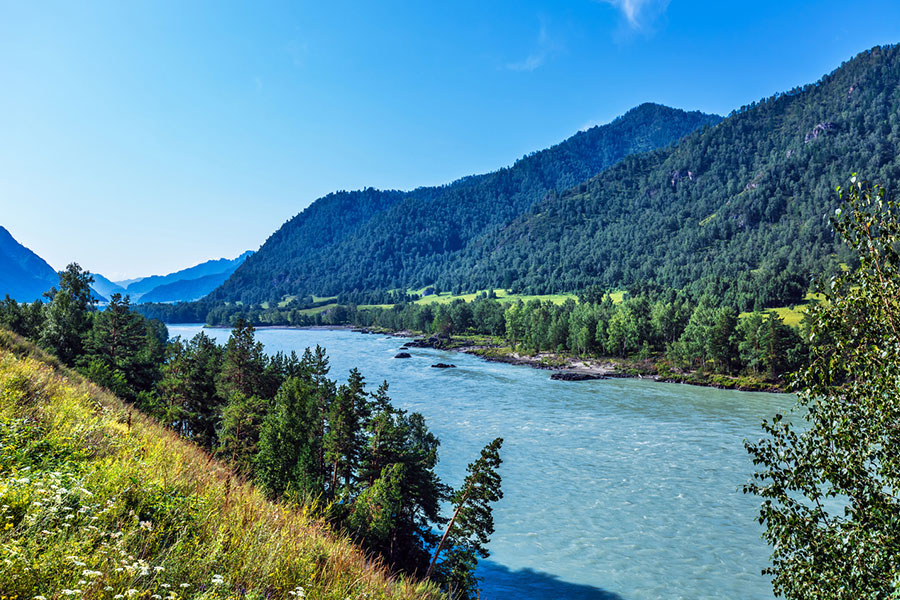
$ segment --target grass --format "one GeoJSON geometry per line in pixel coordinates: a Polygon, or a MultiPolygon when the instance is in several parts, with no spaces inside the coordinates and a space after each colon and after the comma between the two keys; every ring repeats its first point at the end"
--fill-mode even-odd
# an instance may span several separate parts
{"type": "Polygon", "coordinates": [[[109,394],[63,368],[18,337],[0,329],[0,597],[22,600],[79,599],[138,600],[245,598],[344,600],[348,598],[403,599],[440,597],[432,585],[394,579],[378,564],[369,560],[345,538],[333,534],[306,509],[270,502],[252,485],[235,477],[225,465],[109,394]]]}
{"type": "MultiPolygon", "coordinates": [[[[506,289],[494,289],[498,301],[504,303],[513,303],[519,301],[527,302],[531,300],[550,301],[558,305],[562,304],[570,299],[577,301],[578,297],[576,294],[554,294],[536,295],[510,294],[506,289]]],[[[491,291],[486,290],[465,294],[454,294],[447,292],[425,296],[421,295],[428,286],[417,290],[407,289],[408,294],[420,296],[414,303],[423,305],[430,304],[448,304],[458,299],[471,303],[480,293],[491,291]]],[[[298,311],[302,314],[310,315],[323,312],[337,306],[337,303],[330,303],[322,306],[298,311]]],[[[367,304],[358,306],[359,309],[391,309],[394,304],[367,304]]],[[[617,291],[608,293],[615,304],[620,304],[624,298],[625,291],[617,291]]],[[[314,301],[333,300],[337,297],[322,297],[314,296],[314,301]]],[[[279,303],[280,307],[286,306],[293,296],[288,296],[279,303]]],[[[268,304],[264,303],[263,308],[268,308],[268,304]]]]}
{"type": "Polygon", "coordinates": [[[337,306],[337,303],[330,303],[323,306],[297,310],[299,314],[310,315],[326,311],[337,306]]]}
{"type": "MultiPolygon", "coordinates": [[[[795,328],[799,327],[806,313],[808,307],[822,300],[823,295],[815,293],[807,293],[804,298],[806,302],[799,305],[787,307],[778,307],[767,309],[764,312],[774,313],[781,317],[786,325],[795,328]]],[[[738,316],[743,319],[753,313],[745,312],[738,316]]]]}
{"type": "MultiPolygon", "coordinates": [[[[509,303],[520,301],[527,302],[533,299],[537,299],[543,301],[549,300],[555,304],[562,304],[568,299],[577,300],[577,295],[573,294],[524,295],[518,294],[510,294],[504,289],[494,289],[498,301],[509,303]]],[[[457,299],[461,299],[470,302],[474,300],[481,291],[473,293],[456,295],[447,292],[421,297],[415,302],[418,304],[444,304],[452,302],[457,299]]],[[[410,290],[410,293],[421,293],[422,290],[410,290]]],[[[487,293],[490,290],[482,290],[487,293]]]]}
{"type": "MultiPolygon", "coordinates": [[[[295,295],[286,295],[277,304],[277,308],[283,308],[299,297],[295,295]]],[[[325,297],[312,295],[312,300],[316,303],[324,301],[336,300],[338,296],[331,296],[325,297]]],[[[263,302],[261,305],[262,308],[267,309],[271,306],[269,302],[263,302]]]]}

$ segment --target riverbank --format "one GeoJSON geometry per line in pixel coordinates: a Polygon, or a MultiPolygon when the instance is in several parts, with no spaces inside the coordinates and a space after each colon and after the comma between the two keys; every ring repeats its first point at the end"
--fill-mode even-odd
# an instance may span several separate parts
{"type": "Polygon", "coordinates": [[[646,379],[666,383],[676,383],[723,389],[776,393],[784,393],[788,391],[783,384],[769,381],[752,375],[732,375],[677,368],[661,356],[639,359],[630,359],[603,357],[586,357],[550,352],[527,353],[518,351],[509,346],[502,338],[484,335],[429,336],[421,332],[406,330],[395,331],[382,328],[347,325],[298,326],[276,325],[264,325],[255,329],[342,330],[365,334],[378,334],[412,340],[405,343],[404,347],[425,347],[474,355],[488,361],[522,366],[551,371],[553,379],[573,381],[613,378],[631,378],[646,379]]]}
{"type": "Polygon", "coordinates": [[[527,353],[516,351],[499,338],[482,335],[460,336],[427,336],[421,333],[408,330],[394,331],[378,328],[350,327],[351,331],[362,333],[374,333],[412,340],[404,344],[402,348],[425,347],[474,355],[488,361],[524,366],[551,371],[553,379],[574,381],[611,378],[639,378],[668,383],[677,383],[734,390],[782,393],[787,391],[782,384],[770,382],[758,377],[746,375],[735,376],[696,370],[692,371],[677,368],[661,357],[630,359],[599,357],[586,357],[550,352],[527,353]]]}

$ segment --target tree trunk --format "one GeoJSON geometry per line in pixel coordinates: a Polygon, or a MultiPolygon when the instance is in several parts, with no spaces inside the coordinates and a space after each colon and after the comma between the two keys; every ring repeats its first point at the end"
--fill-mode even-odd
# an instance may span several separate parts
{"type": "Polygon", "coordinates": [[[436,549],[425,575],[426,580],[430,577],[440,552],[441,552],[451,529],[462,508],[467,500],[471,485],[467,488],[460,501],[436,549]]]}

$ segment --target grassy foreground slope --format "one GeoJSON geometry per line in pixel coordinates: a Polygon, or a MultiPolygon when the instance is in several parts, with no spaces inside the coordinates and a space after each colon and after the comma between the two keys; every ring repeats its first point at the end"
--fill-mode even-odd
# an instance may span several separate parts
{"type": "Polygon", "coordinates": [[[0,329],[0,596],[24,600],[61,598],[122,599],[204,598],[427,599],[441,597],[433,586],[394,579],[347,540],[336,536],[304,511],[269,502],[251,485],[235,478],[223,464],[109,394],[80,378],[13,334],[0,329]]]}

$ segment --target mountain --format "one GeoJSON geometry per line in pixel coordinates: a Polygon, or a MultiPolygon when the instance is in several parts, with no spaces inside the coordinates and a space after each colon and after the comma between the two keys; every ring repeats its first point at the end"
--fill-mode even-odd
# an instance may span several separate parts
{"type": "Polygon", "coordinates": [[[741,108],[715,127],[697,131],[671,147],[632,157],[562,194],[551,194],[531,210],[473,243],[435,278],[441,287],[485,288],[494,286],[529,292],[579,290],[591,285],[617,287],[643,283],[708,292],[740,308],[799,301],[814,276],[833,271],[839,262],[849,261],[834,236],[827,217],[839,205],[835,187],[847,184],[852,171],[891,190],[900,186],[900,46],[888,46],[865,51],[819,81],[741,108]]]}
{"type": "Polygon", "coordinates": [[[130,285],[144,279],[144,277],[139,277],[135,278],[127,279],[113,282],[115,284],[125,289],[130,285]]]}
{"type": "Polygon", "coordinates": [[[205,296],[229,277],[253,252],[247,251],[233,259],[222,259],[211,260],[170,274],[145,277],[134,280],[125,287],[123,293],[129,294],[133,302],[145,302],[154,301],[158,302],[189,301],[205,296]]]}
{"type": "Polygon", "coordinates": [[[96,293],[108,298],[115,293],[125,294],[125,288],[100,274],[92,272],[91,274],[94,279],[94,282],[92,286],[96,293]]]}
{"type": "Polygon", "coordinates": [[[182,280],[167,284],[159,285],[140,297],[140,303],[156,302],[167,303],[197,300],[205,296],[225,282],[232,273],[233,269],[193,279],[182,280]]]}
{"type": "Polygon", "coordinates": [[[576,185],[632,154],[666,146],[696,129],[717,124],[721,117],[645,103],[610,123],[581,132],[551,148],[526,156],[510,167],[487,174],[467,177],[444,186],[420,188],[409,192],[366,190],[354,192],[338,192],[321,198],[286,223],[219,288],[210,295],[209,300],[254,303],[280,299],[287,295],[332,295],[343,291],[417,287],[433,283],[446,267],[471,242],[522,214],[548,194],[576,185]]]}
{"type": "Polygon", "coordinates": [[[59,279],[56,271],[45,261],[32,251],[19,243],[12,236],[4,227],[0,226],[0,296],[8,294],[14,299],[21,302],[30,302],[41,298],[42,294],[58,284],[59,279]]]}

